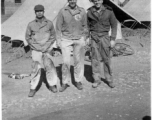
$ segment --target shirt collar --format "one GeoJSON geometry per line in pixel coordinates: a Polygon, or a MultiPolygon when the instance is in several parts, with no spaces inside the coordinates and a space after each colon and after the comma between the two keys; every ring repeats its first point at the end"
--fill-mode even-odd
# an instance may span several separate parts
{"type": "MultiPolygon", "coordinates": [[[[95,6],[93,6],[92,9],[93,12],[97,12],[97,8],[96,10],[95,6]]],[[[100,11],[102,11],[106,10],[105,6],[103,4],[103,6],[100,11]]]]}
{"type": "MultiPolygon", "coordinates": [[[[80,7],[78,5],[77,7],[76,5],[75,10],[81,11],[80,7]]],[[[71,7],[70,9],[69,5],[65,7],[65,10],[71,10],[71,7]]]]}
{"type": "MultiPolygon", "coordinates": [[[[42,19],[44,19],[41,21],[46,22],[47,22],[47,20],[44,16],[42,19]]],[[[38,18],[35,18],[35,21],[38,22],[38,18]]]]}

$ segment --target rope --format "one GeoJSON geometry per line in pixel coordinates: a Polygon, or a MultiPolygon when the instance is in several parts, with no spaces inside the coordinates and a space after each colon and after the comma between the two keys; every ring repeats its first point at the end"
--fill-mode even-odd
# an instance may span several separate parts
{"type": "Polygon", "coordinates": [[[137,22],[135,21],[130,28],[132,29],[136,26],[137,22]]]}
{"type": "Polygon", "coordinates": [[[140,23],[149,29],[150,31],[150,23],[149,26],[145,25],[146,24],[140,23]]]}

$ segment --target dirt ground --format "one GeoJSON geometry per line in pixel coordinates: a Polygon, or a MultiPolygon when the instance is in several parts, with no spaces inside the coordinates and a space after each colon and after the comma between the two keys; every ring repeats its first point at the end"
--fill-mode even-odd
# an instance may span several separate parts
{"type": "MultiPolygon", "coordinates": [[[[84,89],[81,91],[77,90],[75,86],[72,83],[67,90],[61,93],[59,92],[55,94],[49,91],[44,84],[42,86],[33,98],[28,98],[30,78],[18,79],[9,78],[7,73],[30,73],[31,69],[31,58],[27,58],[23,57],[7,64],[5,64],[5,60],[9,57],[11,53],[2,53],[2,114],[3,120],[142,120],[144,116],[151,116],[150,111],[150,72],[150,37],[144,36],[146,37],[135,35],[137,36],[129,36],[124,42],[130,45],[135,51],[135,55],[112,57],[112,64],[114,80],[116,87],[112,89],[107,86],[104,82],[96,89],[92,88],[92,84],[91,67],[89,62],[85,62],[85,78],[83,84],[84,89]]],[[[62,61],[61,57],[53,58],[55,64],[57,68],[58,75],[61,76],[61,69],[60,65],[62,61]]],[[[58,82],[58,88],[61,86],[58,82]]]]}

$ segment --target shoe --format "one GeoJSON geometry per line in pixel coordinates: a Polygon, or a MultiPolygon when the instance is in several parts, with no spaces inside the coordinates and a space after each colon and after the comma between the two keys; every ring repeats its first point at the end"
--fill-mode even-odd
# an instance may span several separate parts
{"type": "Polygon", "coordinates": [[[36,91],[37,90],[34,90],[30,89],[30,91],[28,95],[28,97],[33,97],[35,95],[36,91]]]}
{"type": "Polygon", "coordinates": [[[111,88],[114,88],[115,86],[113,82],[114,81],[108,81],[107,79],[106,83],[107,81],[107,85],[111,88]]]}
{"type": "Polygon", "coordinates": [[[75,85],[76,86],[78,90],[82,90],[83,88],[82,83],[80,82],[76,82],[75,85]]]}
{"type": "Polygon", "coordinates": [[[54,86],[50,86],[49,89],[51,91],[54,93],[58,92],[57,91],[57,88],[55,84],[54,86]]]}
{"type": "Polygon", "coordinates": [[[59,91],[62,92],[66,90],[67,88],[68,86],[69,88],[68,84],[62,84],[62,85],[59,91]]]}
{"type": "Polygon", "coordinates": [[[97,88],[101,83],[101,81],[100,80],[96,80],[92,85],[93,88],[97,88]]]}

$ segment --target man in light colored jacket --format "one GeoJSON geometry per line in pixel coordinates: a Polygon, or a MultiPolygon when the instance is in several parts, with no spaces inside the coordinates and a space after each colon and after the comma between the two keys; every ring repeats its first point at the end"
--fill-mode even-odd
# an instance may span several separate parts
{"type": "Polygon", "coordinates": [[[36,19],[29,23],[27,27],[26,32],[25,38],[32,50],[32,61],[33,59],[32,68],[33,68],[31,76],[30,87],[30,92],[28,96],[32,98],[41,86],[42,82],[45,82],[48,89],[54,93],[58,92],[57,91],[57,81],[58,79],[55,66],[54,65],[52,60],[51,60],[49,52],[52,50],[52,46],[54,43],[56,39],[56,35],[55,30],[53,24],[50,20],[46,19],[44,15],[44,6],[40,5],[36,5],[34,8],[36,16],[36,19]]]}

